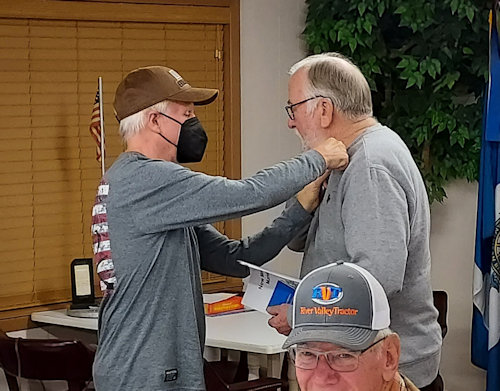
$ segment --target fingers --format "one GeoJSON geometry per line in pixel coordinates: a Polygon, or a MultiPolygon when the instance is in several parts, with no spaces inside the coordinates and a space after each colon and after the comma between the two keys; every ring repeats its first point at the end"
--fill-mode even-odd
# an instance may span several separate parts
{"type": "MultiPolygon", "coordinates": [[[[281,306],[268,306],[266,310],[269,314],[274,315],[280,314],[279,313],[279,307],[281,306]]],[[[271,319],[273,319],[272,317],[271,319]]]]}
{"type": "Polygon", "coordinates": [[[327,179],[330,175],[332,170],[331,169],[327,169],[324,174],[323,174],[314,181],[312,183],[316,184],[318,187],[319,189],[321,186],[327,179]]]}
{"type": "Polygon", "coordinates": [[[322,185],[331,173],[331,170],[328,169],[325,173],[312,182],[306,186],[297,195],[297,199],[304,209],[305,210],[310,213],[314,211],[318,206],[321,200],[322,196],[322,185]]]}
{"type": "Polygon", "coordinates": [[[267,310],[270,313],[275,315],[268,320],[268,325],[274,328],[281,334],[287,335],[290,333],[291,329],[288,323],[287,316],[288,309],[289,305],[287,304],[283,304],[276,306],[268,307],[267,310]]]}
{"type": "Polygon", "coordinates": [[[277,317],[273,317],[268,320],[269,327],[270,326],[274,328],[275,328],[277,332],[284,335],[288,335],[291,331],[291,328],[286,321],[285,323],[278,321],[277,317]]]}
{"type": "Polygon", "coordinates": [[[333,138],[329,138],[315,148],[324,158],[328,168],[333,169],[343,169],[347,166],[349,159],[346,146],[342,142],[337,140],[333,138]]]}

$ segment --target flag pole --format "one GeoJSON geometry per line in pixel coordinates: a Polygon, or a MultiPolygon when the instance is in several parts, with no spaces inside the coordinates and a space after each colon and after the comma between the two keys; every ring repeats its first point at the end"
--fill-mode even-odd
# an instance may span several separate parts
{"type": "Polygon", "coordinates": [[[101,163],[102,175],[104,175],[105,171],[105,157],[104,153],[105,137],[104,124],[103,113],[103,109],[102,86],[102,77],[98,77],[99,102],[100,125],[101,132],[100,141],[101,159],[101,163]]]}

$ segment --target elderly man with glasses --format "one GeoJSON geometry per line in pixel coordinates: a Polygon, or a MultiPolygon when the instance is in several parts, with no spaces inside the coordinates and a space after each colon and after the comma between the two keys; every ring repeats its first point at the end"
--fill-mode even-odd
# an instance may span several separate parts
{"type": "Polygon", "coordinates": [[[382,286],[368,271],[354,264],[339,262],[315,269],[302,279],[295,293],[292,318],[292,330],[283,347],[289,349],[290,356],[295,365],[297,380],[302,391],[418,391],[417,387],[408,379],[398,372],[400,352],[400,341],[398,335],[389,329],[390,319],[390,311],[388,301],[382,286]]]}
{"type": "MultiPolygon", "coordinates": [[[[302,140],[304,149],[313,148],[327,138],[333,137],[346,145],[349,156],[349,164],[345,170],[332,172],[328,179],[323,198],[309,226],[288,245],[292,250],[304,252],[300,273],[301,277],[314,269],[339,259],[362,266],[375,276],[384,288],[392,310],[391,327],[401,337],[401,372],[407,376],[423,391],[443,391],[443,382],[438,372],[442,345],[441,329],[437,321],[438,313],[433,303],[430,273],[431,257],[429,244],[430,230],[430,215],[427,192],[422,176],[408,148],[396,132],[378,122],[373,113],[370,86],[359,68],[348,59],[337,53],[326,53],[307,57],[291,67],[288,89],[289,102],[286,108],[289,117],[288,126],[296,132],[302,140]]],[[[270,308],[269,312],[274,315],[269,324],[285,335],[290,331],[286,305],[270,308]]]]}

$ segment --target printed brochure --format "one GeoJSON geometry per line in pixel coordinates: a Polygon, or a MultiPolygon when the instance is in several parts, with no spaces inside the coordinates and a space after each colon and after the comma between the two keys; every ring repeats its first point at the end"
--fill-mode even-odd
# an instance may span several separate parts
{"type": "Polygon", "coordinates": [[[250,275],[248,280],[248,284],[242,300],[242,304],[267,314],[266,308],[270,306],[279,305],[285,303],[292,303],[295,290],[300,280],[296,278],[277,273],[243,261],[237,261],[243,265],[249,267],[250,271],[250,275]]]}

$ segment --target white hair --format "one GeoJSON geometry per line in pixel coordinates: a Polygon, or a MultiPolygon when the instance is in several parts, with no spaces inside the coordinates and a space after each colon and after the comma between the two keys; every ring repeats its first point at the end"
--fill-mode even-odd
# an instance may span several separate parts
{"type": "MultiPolygon", "coordinates": [[[[358,120],[373,116],[373,111],[370,87],[366,79],[358,67],[346,57],[338,53],[325,53],[309,56],[298,62],[291,67],[289,73],[291,75],[295,74],[298,70],[303,69],[307,72],[307,84],[304,86],[308,97],[318,96],[322,96],[331,100],[333,105],[350,120],[358,120]]],[[[318,104],[318,100],[312,100],[307,103],[307,110],[310,114],[318,104]]]]}
{"type": "Polygon", "coordinates": [[[122,139],[122,141],[126,143],[130,138],[138,133],[144,128],[147,120],[147,117],[151,111],[154,111],[164,113],[168,107],[169,101],[162,101],[144,109],[127,117],[123,118],[120,122],[119,129],[119,133],[122,139]]]}
{"type": "MultiPolygon", "coordinates": [[[[396,334],[396,333],[389,328],[385,328],[385,329],[380,330],[377,334],[374,340],[375,341],[381,341],[381,340],[386,338],[389,336],[396,334]]],[[[376,352],[377,356],[382,356],[383,352],[381,345],[383,344],[378,344],[374,346],[374,351],[376,352]]]]}
{"type": "Polygon", "coordinates": [[[396,333],[389,328],[385,328],[385,329],[380,330],[377,334],[375,339],[373,340],[377,341],[381,340],[391,335],[395,334],[396,333]]]}

